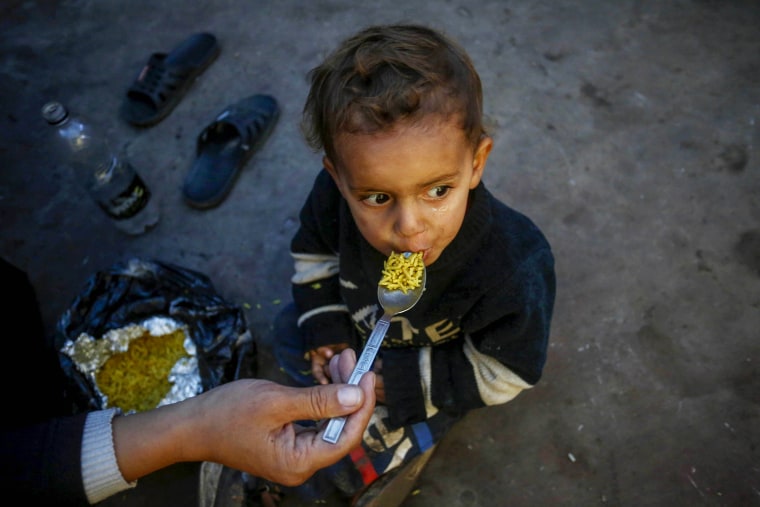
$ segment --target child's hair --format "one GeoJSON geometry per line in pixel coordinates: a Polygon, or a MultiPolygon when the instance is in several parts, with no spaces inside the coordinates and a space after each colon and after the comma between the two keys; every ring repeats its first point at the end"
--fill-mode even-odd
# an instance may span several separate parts
{"type": "Polygon", "coordinates": [[[363,134],[387,131],[400,122],[414,123],[429,115],[440,115],[443,119],[456,118],[470,141],[475,145],[485,132],[482,122],[482,86],[479,76],[466,52],[456,43],[435,30],[420,25],[388,25],[370,27],[345,40],[323,63],[309,72],[311,87],[303,111],[302,130],[309,145],[316,150],[324,149],[327,156],[335,160],[334,140],[340,133],[363,134]]]}

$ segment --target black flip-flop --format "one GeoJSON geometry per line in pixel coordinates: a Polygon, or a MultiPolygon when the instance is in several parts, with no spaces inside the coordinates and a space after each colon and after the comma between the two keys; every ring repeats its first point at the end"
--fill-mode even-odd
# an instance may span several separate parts
{"type": "Polygon", "coordinates": [[[241,169],[268,137],[277,121],[280,112],[278,103],[274,97],[257,94],[244,99],[224,109],[201,133],[197,142],[197,157],[193,163],[183,185],[183,194],[185,202],[192,207],[203,209],[215,207],[223,201],[229,193],[241,169]]]}
{"type": "Polygon", "coordinates": [[[144,127],[156,124],[168,115],[176,106],[196,79],[216,58],[221,51],[215,36],[209,33],[197,33],[186,39],[168,54],[164,53],[153,53],[128,90],[120,111],[123,119],[135,126],[144,127]]]}

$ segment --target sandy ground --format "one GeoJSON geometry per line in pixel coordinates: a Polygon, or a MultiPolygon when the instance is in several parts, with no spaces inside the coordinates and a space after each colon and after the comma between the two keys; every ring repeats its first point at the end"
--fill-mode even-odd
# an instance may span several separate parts
{"type": "MultiPolygon", "coordinates": [[[[412,21],[438,27],[460,41],[470,53],[484,81],[486,120],[496,143],[484,179],[496,196],[530,216],[545,232],[555,251],[559,284],[549,358],[542,382],[510,403],[473,412],[441,443],[405,507],[760,505],[760,128],[760,4],[755,1],[671,0],[569,1],[297,1],[15,1],[0,6],[0,221],[0,254],[28,271],[40,297],[49,333],[91,274],[130,257],[156,258],[204,272],[225,297],[244,306],[252,332],[266,338],[274,314],[289,297],[288,243],[297,226],[297,213],[321,161],[301,140],[297,122],[307,90],[305,73],[343,38],[367,24],[412,21]],[[127,237],[113,228],[49,152],[39,108],[53,98],[90,115],[128,155],[154,191],[163,212],[158,228],[140,237],[127,237]],[[197,135],[225,106],[253,93],[271,93],[281,102],[283,114],[271,138],[247,165],[228,199],[217,209],[197,212],[182,204],[180,187],[193,158],[197,135]],[[151,52],[167,51],[188,35],[202,30],[217,34],[223,51],[168,118],[150,129],[135,129],[116,114],[126,89],[151,52]]],[[[195,468],[188,464],[144,480],[135,491],[109,501],[114,505],[194,505],[195,468]]]]}

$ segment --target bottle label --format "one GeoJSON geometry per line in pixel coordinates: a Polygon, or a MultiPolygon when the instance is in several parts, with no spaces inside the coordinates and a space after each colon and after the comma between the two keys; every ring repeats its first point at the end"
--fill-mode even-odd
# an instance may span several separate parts
{"type": "Polygon", "coordinates": [[[116,197],[106,201],[99,201],[98,204],[110,217],[116,220],[125,220],[133,217],[139,213],[147,204],[151,196],[150,191],[138,174],[135,174],[129,186],[121,193],[116,197]]]}

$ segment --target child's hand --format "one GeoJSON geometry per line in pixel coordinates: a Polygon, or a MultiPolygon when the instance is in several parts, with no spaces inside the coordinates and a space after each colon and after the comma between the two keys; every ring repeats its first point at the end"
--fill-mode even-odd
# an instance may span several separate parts
{"type": "Polygon", "coordinates": [[[320,384],[330,384],[331,376],[329,369],[330,359],[348,347],[348,344],[338,344],[323,346],[309,351],[312,373],[316,381],[320,384]]]}
{"type": "Polygon", "coordinates": [[[382,358],[378,357],[375,361],[374,365],[372,369],[376,376],[375,388],[376,398],[376,402],[384,404],[385,400],[384,386],[382,372],[382,358]]]}

